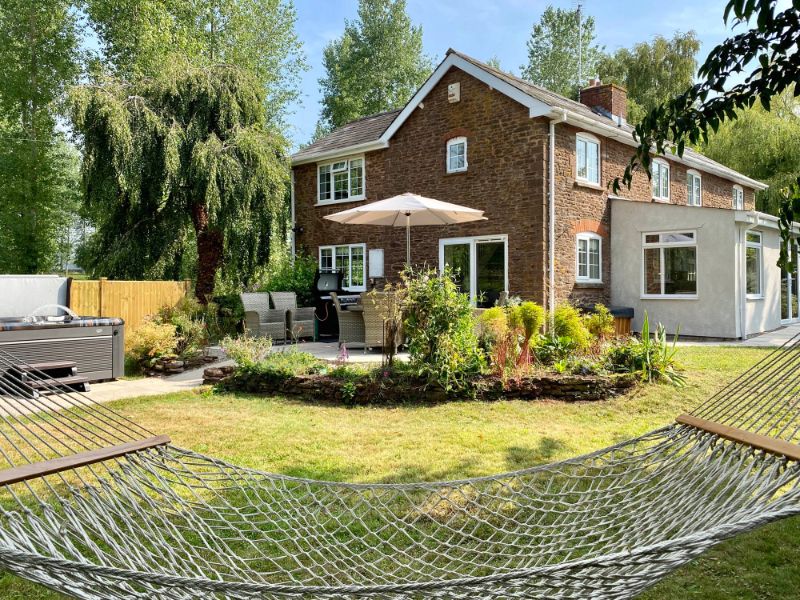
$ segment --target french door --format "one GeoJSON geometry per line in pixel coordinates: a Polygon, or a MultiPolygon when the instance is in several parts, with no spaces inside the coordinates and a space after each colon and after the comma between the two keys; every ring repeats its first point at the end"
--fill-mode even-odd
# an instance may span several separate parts
{"type": "Polygon", "coordinates": [[[781,274],[781,319],[785,322],[796,321],[800,320],[800,282],[798,282],[798,260],[800,260],[800,247],[795,240],[789,249],[789,254],[792,259],[792,266],[791,270],[782,269],[781,274]]]}
{"type": "Polygon", "coordinates": [[[496,304],[502,292],[508,289],[507,235],[464,238],[440,239],[439,265],[442,272],[447,265],[452,269],[456,283],[462,292],[468,294],[472,302],[479,307],[490,307],[496,304]]]}

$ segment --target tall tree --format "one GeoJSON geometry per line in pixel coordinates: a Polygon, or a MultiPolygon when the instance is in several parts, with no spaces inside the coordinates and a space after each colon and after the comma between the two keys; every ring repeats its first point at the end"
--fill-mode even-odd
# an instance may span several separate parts
{"type": "Polygon", "coordinates": [[[405,0],[359,0],[358,17],[355,21],[346,21],[344,35],[326,46],[322,57],[327,76],[319,80],[323,96],[321,122],[318,132],[328,131],[360,117],[402,107],[430,74],[431,62],[422,52],[422,27],[413,25],[407,13],[405,0]]]}
{"type": "Polygon", "coordinates": [[[292,0],[85,0],[90,20],[100,39],[104,63],[117,76],[129,80],[156,75],[168,67],[176,55],[196,66],[209,66],[222,63],[234,65],[250,72],[263,87],[263,97],[268,119],[278,121],[283,118],[287,104],[297,97],[300,73],[306,66],[301,44],[295,30],[296,13],[292,0]]]}
{"type": "Polygon", "coordinates": [[[195,292],[202,302],[212,297],[218,270],[233,284],[246,284],[264,258],[263,252],[268,246],[270,220],[283,203],[287,176],[286,142],[278,130],[268,124],[263,107],[264,93],[257,78],[242,69],[226,65],[199,67],[175,60],[173,66],[155,77],[131,83],[112,78],[77,88],[73,95],[73,122],[84,138],[84,176],[89,206],[96,218],[97,231],[92,242],[103,250],[95,254],[95,268],[116,276],[139,276],[172,261],[186,239],[193,239],[198,263],[195,292]]]}
{"type": "Polygon", "coordinates": [[[56,261],[58,232],[71,217],[72,203],[65,201],[64,189],[75,185],[74,171],[69,168],[70,152],[56,126],[66,86],[73,82],[79,73],[79,50],[80,30],[76,15],[67,0],[4,0],[0,5],[0,143],[0,195],[2,202],[0,213],[0,271],[33,273],[50,270],[56,261]]]}
{"type": "Polygon", "coordinates": [[[676,32],[671,40],[657,35],[651,43],[644,42],[634,45],[631,49],[623,48],[610,55],[603,56],[598,62],[597,73],[604,82],[614,82],[624,86],[628,93],[628,120],[633,123],[638,122],[646,113],[662,103],[680,94],[693,84],[698,65],[696,57],[701,44],[692,30],[686,33],[676,32]]]}
{"type": "Polygon", "coordinates": [[[523,78],[557,93],[570,98],[576,98],[583,81],[579,81],[579,69],[584,82],[590,75],[595,75],[597,63],[602,55],[602,49],[594,43],[595,37],[595,25],[593,17],[585,17],[580,10],[569,10],[547,6],[538,23],[533,26],[531,36],[527,43],[528,53],[528,64],[520,67],[523,78]]]}
{"type": "Polygon", "coordinates": [[[703,154],[751,177],[769,184],[770,188],[757,193],[756,205],[759,210],[778,215],[783,193],[800,175],[800,98],[796,97],[794,88],[790,88],[774,98],[768,111],[759,103],[738,113],[735,120],[728,120],[719,125],[718,131],[709,133],[707,142],[701,144],[700,149],[703,154]]]}

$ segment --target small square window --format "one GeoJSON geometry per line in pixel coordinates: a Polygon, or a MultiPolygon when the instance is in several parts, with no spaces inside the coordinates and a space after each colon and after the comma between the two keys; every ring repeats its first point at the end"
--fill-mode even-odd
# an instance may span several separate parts
{"type": "Polygon", "coordinates": [[[447,142],[447,173],[467,171],[467,140],[464,136],[452,139],[447,142]]]}

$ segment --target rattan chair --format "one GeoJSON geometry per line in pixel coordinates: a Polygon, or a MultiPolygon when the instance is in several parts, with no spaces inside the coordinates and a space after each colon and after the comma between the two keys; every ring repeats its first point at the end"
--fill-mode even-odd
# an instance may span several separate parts
{"type": "Polygon", "coordinates": [[[249,335],[260,336],[267,336],[274,340],[286,341],[287,319],[287,314],[285,310],[274,309],[270,308],[268,293],[241,293],[241,299],[245,312],[245,321],[246,331],[249,335]]]}
{"type": "Polygon", "coordinates": [[[343,310],[336,293],[330,293],[337,314],[339,329],[339,342],[349,344],[360,344],[366,349],[365,338],[365,330],[363,314],[360,312],[343,310]]]}
{"type": "MultiPolygon", "coordinates": [[[[363,312],[363,318],[365,330],[365,345],[369,348],[386,348],[389,344],[387,326],[387,319],[389,312],[390,303],[397,301],[389,296],[389,292],[370,292],[362,296],[363,312]]],[[[398,329],[397,333],[395,347],[399,346],[402,340],[402,333],[398,329]]]]}
{"type": "Polygon", "coordinates": [[[289,333],[294,340],[303,337],[310,337],[316,341],[314,307],[297,307],[297,296],[295,292],[270,292],[273,305],[276,309],[287,311],[287,326],[289,333]]]}

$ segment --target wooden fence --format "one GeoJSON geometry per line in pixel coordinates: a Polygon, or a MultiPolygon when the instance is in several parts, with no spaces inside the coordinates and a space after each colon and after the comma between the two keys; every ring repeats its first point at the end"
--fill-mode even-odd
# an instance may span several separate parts
{"type": "Polygon", "coordinates": [[[128,332],[138,327],[146,317],[155,313],[164,306],[173,306],[191,291],[191,284],[190,280],[182,281],[119,281],[102,278],[98,280],[70,280],[69,297],[69,307],[80,315],[90,316],[119,317],[124,320],[128,332]]]}

